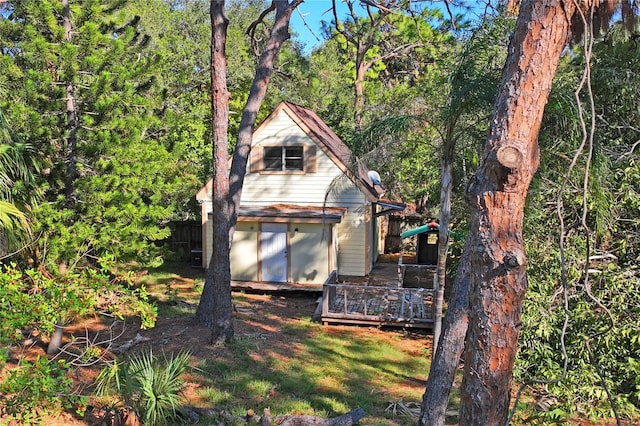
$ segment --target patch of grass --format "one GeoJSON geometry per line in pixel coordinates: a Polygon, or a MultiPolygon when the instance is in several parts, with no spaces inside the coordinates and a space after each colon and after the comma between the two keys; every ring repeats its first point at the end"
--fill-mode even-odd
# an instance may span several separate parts
{"type": "Polygon", "coordinates": [[[196,312],[197,306],[196,304],[176,303],[157,303],[158,312],[158,316],[168,318],[175,318],[180,317],[186,315],[192,315],[196,312]]]}
{"type": "Polygon", "coordinates": [[[312,322],[311,317],[305,317],[297,321],[286,322],[286,323],[282,325],[282,332],[290,335],[301,336],[306,335],[312,331],[312,330],[316,330],[322,327],[320,324],[312,322]]]}
{"type": "MultiPolygon", "coordinates": [[[[384,418],[390,416],[385,410],[391,400],[420,401],[424,388],[423,380],[429,368],[429,357],[410,354],[403,350],[407,337],[393,331],[378,337],[370,337],[363,333],[333,332],[309,321],[292,321],[283,326],[283,334],[295,336],[295,341],[265,349],[265,342],[251,336],[238,336],[226,346],[231,356],[225,361],[201,363],[198,368],[204,371],[203,383],[207,384],[207,390],[200,393],[204,404],[211,406],[225,405],[229,411],[244,413],[248,408],[260,413],[264,407],[269,407],[272,415],[295,414],[310,414],[322,416],[336,416],[360,406],[370,415],[384,418]]],[[[407,418],[408,424],[415,423],[415,419],[407,418]]]]}
{"type": "Polygon", "coordinates": [[[174,303],[178,301],[184,301],[190,303],[196,303],[198,302],[204,280],[204,274],[203,270],[192,268],[186,263],[167,262],[157,268],[150,268],[144,273],[137,273],[135,279],[137,283],[145,286],[149,295],[158,302],[163,302],[174,303]]]}
{"type": "Polygon", "coordinates": [[[202,389],[198,390],[198,395],[201,399],[209,402],[212,406],[219,407],[223,407],[230,403],[233,399],[233,395],[227,392],[219,390],[215,388],[211,387],[207,387],[202,389]]]}
{"type": "MultiPolygon", "coordinates": [[[[419,402],[425,389],[425,378],[429,370],[430,355],[424,334],[394,330],[382,331],[374,328],[354,327],[325,327],[310,320],[315,303],[314,296],[308,299],[277,295],[270,297],[258,297],[254,294],[233,292],[236,321],[247,323],[242,331],[237,330],[234,339],[221,348],[213,350],[212,355],[203,357],[191,371],[191,381],[195,384],[197,404],[244,417],[248,408],[259,414],[268,406],[273,416],[292,414],[308,414],[326,417],[338,416],[360,406],[368,414],[362,424],[413,425],[417,419],[395,417],[386,410],[390,402],[399,400],[419,402]],[[291,316],[283,315],[281,310],[289,304],[291,316]]],[[[167,301],[161,308],[161,315],[173,316],[194,314],[183,309],[184,302],[197,306],[198,298],[191,295],[197,289],[197,279],[189,286],[183,277],[160,268],[149,272],[147,277],[149,290],[156,298],[164,297],[167,301]]]]}

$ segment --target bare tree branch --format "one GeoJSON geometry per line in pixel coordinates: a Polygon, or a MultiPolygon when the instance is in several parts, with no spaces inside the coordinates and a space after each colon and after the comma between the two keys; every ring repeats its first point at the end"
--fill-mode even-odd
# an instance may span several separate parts
{"type": "Polygon", "coordinates": [[[246,34],[250,36],[251,40],[252,47],[254,51],[254,54],[259,55],[258,44],[258,39],[256,36],[256,30],[259,24],[265,24],[264,20],[268,14],[275,10],[276,10],[276,6],[275,1],[273,1],[268,8],[261,12],[260,16],[254,21],[250,24],[246,32],[246,34]]]}

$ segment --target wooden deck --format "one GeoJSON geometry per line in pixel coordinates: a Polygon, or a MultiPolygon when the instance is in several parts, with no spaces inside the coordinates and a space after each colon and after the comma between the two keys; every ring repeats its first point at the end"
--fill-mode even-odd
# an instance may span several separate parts
{"type": "Polygon", "coordinates": [[[324,325],[335,323],[423,328],[431,328],[433,323],[433,289],[419,288],[406,288],[360,285],[343,284],[325,284],[323,292],[321,319],[324,325]]]}
{"type": "Polygon", "coordinates": [[[322,292],[322,296],[314,317],[324,324],[345,324],[421,328],[432,328],[434,320],[433,307],[434,292],[437,286],[434,268],[408,264],[400,269],[397,263],[377,263],[368,277],[342,277],[342,282],[336,283],[336,275],[332,274],[324,284],[313,284],[250,282],[232,281],[233,290],[274,291],[299,291],[322,292]]]}

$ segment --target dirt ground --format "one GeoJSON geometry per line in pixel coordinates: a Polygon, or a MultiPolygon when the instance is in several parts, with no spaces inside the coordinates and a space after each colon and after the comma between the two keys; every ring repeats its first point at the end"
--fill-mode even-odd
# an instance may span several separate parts
{"type": "MultiPolygon", "coordinates": [[[[152,294],[168,296],[158,298],[160,313],[154,328],[141,331],[139,321],[134,319],[114,323],[103,318],[90,318],[67,329],[66,338],[68,342],[71,336],[86,337],[93,342],[112,341],[110,347],[102,351],[104,359],[114,359],[113,351],[133,341],[140,341],[128,351],[139,351],[150,348],[157,354],[174,353],[187,348],[191,353],[193,366],[204,358],[233,361],[231,352],[223,347],[211,346],[210,341],[210,329],[192,324],[197,304],[201,271],[186,267],[178,272],[178,277],[162,284],[163,288],[156,288],[152,294]]],[[[299,321],[306,321],[315,311],[319,294],[294,292],[264,294],[234,293],[234,330],[236,336],[259,340],[264,351],[276,349],[280,353],[293,353],[295,346],[306,336],[283,333],[283,327],[299,321]]],[[[403,345],[402,350],[407,353],[423,354],[431,349],[431,336],[427,333],[413,333],[410,339],[397,339],[399,331],[381,329],[369,327],[326,326],[327,333],[348,334],[355,337],[366,336],[393,341],[396,346],[403,345]]],[[[93,392],[93,381],[103,363],[78,369],[73,377],[77,393],[90,396],[93,392]]],[[[46,418],[43,423],[50,426],[101,424],[88,416],[81,420],[68,412],[46,418]]],[[[44,338],[19,349],[9,361],[9,367],[16,362],[17,356],[21,354],[31,359],[45,354],[48,341],[44,338]]],[[[198,399],[198,385],[187,377],[185,395],[189,405],[202,406],[203,402],[198,399]]],[[[579,419],[569,424],[584,426],[593,426],[597,424],[579,419]]],[[[21,424],[0,418],[0,425],[17,426],[21,424]]],[[[596,423],[602,425],[614,425],[614,420],[596,423]]]]}
{"type": "MultiPolygon", "coordinates": [[[[149,348],[156,354],[177,352],[187,348],[191,353],[193,366],[205,358],[223,359],[233,356],[226,348],[210,345],[210,329],[193,324],[193,315],[197,306],[199,271],[186,269],[180,272],[180,277],[168,283],[163,291],[173,295],[170,300],[159,300],[160,312],[155,327],[147,330],[140,329],[140,321],[133,319],[115,323],[99,318],[91,318],[66,329],[66,342],[73,336],[87,337],[94,342],[112,341],[108,349],[103,350],[104,359],[112,359],[121,346],[137,341],[128,352],[140,351],[149,348]],[[182,313],[176,316],[175,309],[182,313]]],[[[262,294],[234,293],[234,330],[236,336],[259,340],[261,348],[285,353],[293,351],[297,343],[306,337],[281,333],[286,325],[308,319],[315,311],[320,294],[297,292],[262,294]]],[[[388,339],[398,345],[397,332],[368,327],[326,326],[330,333],[348,333],[354,336],[365,335],[370,337],[374,335],[381,339],[388,339]]],[[[103,363],[78,369],[74,377],[76,389],[80,394],[91,395],[93,391],[93,381],[103,363]]],[[[428,333],[417,333],[410,339],[401,339],[407,352],[422,353],[432,345],[428,333]]],[[[54,417],[48,417],[43,424],[50,426],[95,424],[90,417],[79,419],[68,413],[62,413],[54,417]]],[[[32,345],[21,349],[21,353],[29,358],[45,354],[48,341],[44,338],[34,341],[32,345]]],[[[189,405],[202,405],[197,396],[197,385],[187,380],[185,394],[189,405]]],[[[20,423],[8,423],[12,426],[20,423]]],[[[0,417],[0,425],[4,423],[0,417]]]]}

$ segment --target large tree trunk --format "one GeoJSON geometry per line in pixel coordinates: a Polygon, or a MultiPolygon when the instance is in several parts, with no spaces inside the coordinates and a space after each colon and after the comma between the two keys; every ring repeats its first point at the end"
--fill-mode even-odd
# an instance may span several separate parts
{"type": "Polygon", "coordinates": [[[467,194],[473,208],[470,235],[470,307],[464,377],[461,395],[461,411],[460,424],[503,425],[508,417],[513,366],[517,350],[522,303],[527,287],[526,262],[522,233],[525,199],[532,178],[539,164],[538,136],[544,110],[561,53],[569,39],[571,19],[575,11],[575,3],[556,0],[528,1],[523,3],[509,47],[509,51],[481,166],[470,183],[467,194]]]}
{"type": "MultiPolygon", "coordinates": [[[[461,398],[460,424],[502,425],[506,421],[509,407],[512,373],[518,342],[522,301],[527,287],[525,256],[522,235],[523,210],[529,185],[539,163],[538,135],[543,113],[561,52],[568,41],[571,19],[575,11],[575,3],[553,0],[528,0],[523,3],[509,47],[509,52],[481,165],[468,187],[467,196],[472,208],[469,232],[459,274],[468,274],[470,306],[466,339],[465,366],[461,398]]],[[[453,374],[441,365],[449,366],[441,357],[457,360],[462,343],[445,341],[445,336],[461,339],[460,334],[451,332],[446,328],[458,322],[445,320],[443,333],[424,397],[421,424],[440,425],[444,423],[444,416],[430,416],[429,412],[444,413],[446,402],[432,394],[449,392],[453,374]]],[[[466,278],[457,276],[456,283],[463,283],[466,278]]],[[[464,314],[452,312],[456,316],[464,319],[464,314]]],[[[457,301],[452,304],[458,307],[465,304],[457,301]]]]}
{"type": "Polygon", "coordinates": [[[274,1],[271,6],[259,19],[263,19],[270,10],[276,9],[275,22],[269,39],[259,59],[250,93],[242,115],[238,137],[230,171],[228,167],[228,158],[227,154],[228,104],[229,94],[227,90],[226,79],[227,62],[225,50],[228,21],[224,16],[225,0],[211,0],[212,45],[211,49],[212,107],[214,150],[213,207],[213,250],[205,280],[205,284],[196,315],[196,322],[212,328],[212,341],[218,343],[230,339],[233,335],[230,260],[230,249],[240,204],[241,193],[251,146],[253,132],[259,109],[264,99],[276,59],[283,43],[291,36],[288,31],[290,18],[293,11],[303,0],[282,0],[274,1]]]}
{"type": "Polygon", "coordinates": [[[213,154],[213,250],[205,280],[205,284],[196,315],[197,322],[212,328],[212,342],[229,340],[233,335],[230,262],[229,247],[229,211],[228,207],[229,191],[228,168],[228,109],[229,93],[227,87],[227,73],[226,40],[228,21],[224,14],[225,0],[210,0],[210,15],[212,30],[211,48],[212,118],[213,154]]]}

